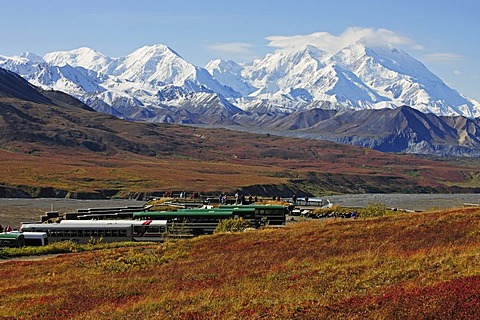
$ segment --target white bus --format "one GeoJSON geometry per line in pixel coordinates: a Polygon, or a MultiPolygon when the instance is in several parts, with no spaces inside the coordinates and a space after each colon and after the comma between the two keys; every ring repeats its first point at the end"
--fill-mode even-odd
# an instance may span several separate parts
{"type": "Polygon", "coordinates": [[[135,220],[74,220],[64,220],[60,223],[32,223],[22,224],[20,230],[23,232],[46,232],[49,243],[68,240],[78,243],[85,244],[93,240],[107,242],[134,241],[163,241],[167,230],[167,221],[163,220],[145,220],[141,221],[135,220]]]}

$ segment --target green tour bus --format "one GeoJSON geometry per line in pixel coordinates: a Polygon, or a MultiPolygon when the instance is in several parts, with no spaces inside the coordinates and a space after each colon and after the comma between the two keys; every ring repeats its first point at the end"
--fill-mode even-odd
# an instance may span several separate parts
{"type": "Polygon", "coordinates": [[[228,219],[241,218],[248,220],[254,221],[255,217],[255,210],[252,208],[232,208],[204,208],[182,209],[175,211],[155,211],[135,212],[132,217],[136,219],[166,220],[171,233],[182,233],[195,235],[212,234],[216,228],[220,221],[228,219]]]}

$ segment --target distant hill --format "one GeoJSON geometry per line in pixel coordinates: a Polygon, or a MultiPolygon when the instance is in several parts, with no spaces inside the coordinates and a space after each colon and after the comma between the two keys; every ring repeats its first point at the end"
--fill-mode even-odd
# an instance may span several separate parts
{"type": "Polygon", "coordinates": [[[14,98],[33,102],[42,103],[52,103],[49,99],[40,93],[37,88],[26,81],[23,78],[16,74],[7,70],[0,68],[0,98],[14,98]]]}

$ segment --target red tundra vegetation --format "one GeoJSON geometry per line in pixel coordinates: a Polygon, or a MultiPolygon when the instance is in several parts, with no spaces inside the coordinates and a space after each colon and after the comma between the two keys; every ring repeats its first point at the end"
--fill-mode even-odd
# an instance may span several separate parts
{"type": "Polygon", "coordinates": [[[478,319],[480,307],[480,208],[471,208],[423,213],[407,213],[375,218],[316,220],[294,223],[282,229],[270,229],[241,233],[218,234],[173,242],[60,255],[45,260],[7,260],[0,264],[0,318],[45,319],[280,319],[478,319]]]}

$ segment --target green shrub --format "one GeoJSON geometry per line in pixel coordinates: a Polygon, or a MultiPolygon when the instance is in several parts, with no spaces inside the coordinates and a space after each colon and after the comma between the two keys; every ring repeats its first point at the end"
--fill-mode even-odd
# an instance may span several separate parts
{"type": "Polygon", "coordinates": [[[169,226],[168,230],[168,234],[173,235],[184,235],[191,234],[191,230],[187,224],[187,221],[183,220],[185,221],[179,222],[174,222],[169,226]]]}
{"type": "Polygon", "coordinates": [[[246,230],[247,229],[252,227],[252,225],[251,221],[243,219],[244,218],[236,218],[232,219],[228,219],[220,221],[215,230],[214,233],[231,232],[242,232],[246,230]]]}
{"type": "Polygon", "coordinates": [[[369,203],[366,208],[361,210],[360,212],[360,216],[365,217],[380,217],[385,215],[390,212],[386,206],[384,204],[380,203],[369,203]]]}
{"type": "Polygon", "coordinates": [[[51,254],[68,253],[80,251],[79,249],[79,245],[71,241],[63,241],[61,242],[57,242],[44,246],[30,246],[18,248],[4,248],[0,249],[0,258],[18,257],[22,256],[39,255],[51,254]]]}

